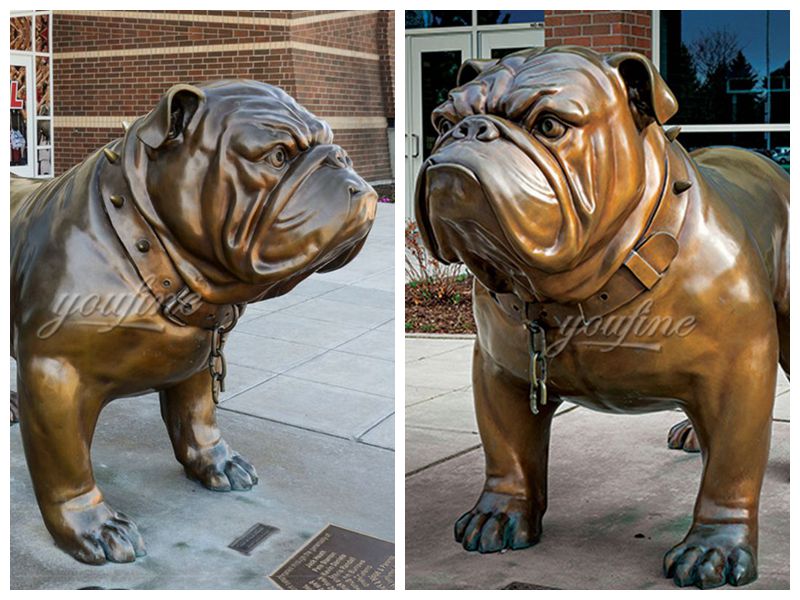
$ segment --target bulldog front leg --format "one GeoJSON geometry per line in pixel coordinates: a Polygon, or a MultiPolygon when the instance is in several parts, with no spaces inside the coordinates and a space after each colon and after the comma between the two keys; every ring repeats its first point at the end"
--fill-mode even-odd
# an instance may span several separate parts
{"type": "Polygon", "coordinates": [[[70,364],[58,359],[38,357],[34,359],[18,361],[18,381],[21,435],[35,493],[46,526],[58,547],[82,562],[98,565],[107,562],[131,562],[146,554],[142,538],[133,522],[107,505],[94,480],[90,456],[90,447],[98,416],[104,403],[101,394],[83,379],[70,364]]]}
{"type": "Polygon", "coordinates": [[[664,559],[664,574],[680,586],[696,585],[701,588],[717,587],[728,583],[739,587],[757,579],[758,517],[759,496],[769,453],[775,372],[775,361],[758,361],[748,353],[747,363],[764,365],[761,370],[747,369],[745,362],[730,362],[732,371],[741,375],[729,377],[720,386],[702,386],[702,400],[689,412],[700,444],[704,465],[702,481],[695,507],[692,527],[683,541],[668,552],[664,559]]]}
{"type": "Polygon", "coordinates": [[[256,472],[251,464],[230,448],[221,435],[216,423],[215,410],[211,389],[211,377],[209,371],[205,369],[190,378],[172,387],[160,392],[161,413],[169,434],[177,460],[182,464],[188,477],[215,491],[248,490],[259,481],[256,472]]]}
{"type": "Polygon", "coordinates": [[[483,491],[475,506],[455,523],[455,538],[467,550],[484,553],[501,551],[506,548],[519,549],[534,545],[540,539],[542,518],[546,510],[547,494],[547,472],[550,426],[558,401],[554,399],[541,408],[539,414],[533,415],[530,410],[528,385],[511,377],[484,354],[476,341],[473,359],[473,380],[476,414],[486,459],[486,479],[483,491]]]}

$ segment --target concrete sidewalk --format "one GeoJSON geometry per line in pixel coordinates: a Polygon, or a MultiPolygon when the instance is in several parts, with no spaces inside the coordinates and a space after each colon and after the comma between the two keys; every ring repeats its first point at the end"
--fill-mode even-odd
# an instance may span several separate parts
{"type": "MultiPolygon", "coordinates": [[[[365,248],[349,266],[331,273],[314,275],[287,296],[249,306],[224,348],[228,363],[227,391],[223,393],[217,417],[226,440],[257,468],[261,482],[250,492],[214,493],[186,479],[174,457],[160,416],[156,395],[115,401],[102,414],[92,450],[96,477],[110,504],[136,521],[147,545],[148,555],[132,564],[89,567],[58,551],[44,527],[33,496],[17,425],[11,428],[11,587],[73,589],[91,586],[110,588],[226,589],[275,587],[267,576],[328,523],[389,540],[394,540],[394,205],[382,204],[365,248]],[[226,547],[257,521],[280,529],[246,557],[226,547]]],[[[16,379],[12,361],[12,386],[16,379]]]]}
{"type": "MultiPolygon", "coordinates": [[[[689,526],[702,466],[699,455],[667,450],[667,431],[682,415],[672,412],[635,416],[607,415],[563,403],[554,422],[550,455],[549,502],[541,542],[533,548],[490,555],[467,553],[453,539],[453,524],[460,515],[472,507],[483,485],[484,460],[473,409],[470,370],[473,338],[436,336],[406,338],[406,589],[499,589],[514,583],[564,589],[669,589],[675,586],[660,574],[662,555],[682,539],[689,526]]],[[[745,589],[789,589],[789,385],[781,372],[777,389],[771,454],[761,499],[759,579],[745,589]]]]}

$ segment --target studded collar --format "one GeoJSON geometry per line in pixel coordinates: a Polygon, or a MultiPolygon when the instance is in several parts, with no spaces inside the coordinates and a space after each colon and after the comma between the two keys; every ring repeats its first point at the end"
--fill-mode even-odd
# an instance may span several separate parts
{"type": "Polygon", "coordinates": [[[99,180],[99,191],[104,210],[120,242],[142,281],[159,303],[162,315],[174,324],[181,326],[191,326],[212,330],[230,326],[237,319],[243,305],[231,304],[224,305],[209,303],[189,287],[176,268],[159,237],[138,209],[132,197],[122,169],[119,151],[123,140],[115,140],[100,151],[105,155],[99,158],[102,162],[99,180]]]}

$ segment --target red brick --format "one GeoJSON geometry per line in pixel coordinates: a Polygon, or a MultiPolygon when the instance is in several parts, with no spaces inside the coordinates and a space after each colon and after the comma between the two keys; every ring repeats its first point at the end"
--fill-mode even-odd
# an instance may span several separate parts
{"type": "Polygon", "coordinates": [[[582,36],[578,37],[564,38],[564,45],[592,46],[592,38],[587,36],[582,36]]]}
{"type": "Polygon", "coordinates": [[[582,29],[582,35],[606,35],[611,33],[611,27],[608,23],[603,25],[584,25],[582,29]]]}
{"type": "Polygon", "coordinates": [[[562,26],[554,29],[554,34],[563,37],[578,36],[584,33],[581,26],[562,26]]]}
{"type": "MultiPolygon", "coordinates": [[[[237,77],[250,78],[281,86],[314,113],[331,116],[379,116],[394,119],[394,11],[383,11],[295,27],[265,25],[260,22],[224,23],[121,18],[55,14],[53,18],[53,44],[55,53],[136,48],[155,48],[289,40],[318,45],[378,54],[381,60],[369,60],[295,50],[253,50],[165,55],[153,54],[97,59],[82,57],[54,60],[54,110],[58,116],[100,116],[144,114],[152,108],[166,89],[178,82],[196,83],[207,80],[237,77]]],[[[362,175],[369,179],[391,179],[386,129],[335,132],[337,141],[345,147],[362,175]]],[[[119,135],[121,130],[59,128],[55,135],[55,169],[58,174],[81,160],[92,150],[119,135]]],[[[218,14],[249,17],[297,18],[302,14],[322,14],[329,11],[210,11],[218,14]]],[[[206,15],[209,11],[172,11],[184,14],[206,15]]]]}
{"type": "Polygon", "coordinates": [[[566,25],[587,24],[591,23],[591,15],[587,14],[573,14],[571,15],[565,15],[563,18],[563,24],[566,25]]]}
{"type": "Polygon", "coordinates": [[[594,36],[592,39],[592,43],[596,45],[624,45],[627,39],[625,36],[617,35],[608,35],[606,36],[594,36]]]}

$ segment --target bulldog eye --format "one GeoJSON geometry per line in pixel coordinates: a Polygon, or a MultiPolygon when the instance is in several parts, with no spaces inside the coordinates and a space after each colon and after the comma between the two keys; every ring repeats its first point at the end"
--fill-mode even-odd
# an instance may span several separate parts
{"type": "Polygon", "coordinates": [[[289,156],[288,151],[283,145],[279,145],[271,151],[265,156],[265,159],[269,164],[278,169],[282,168],[288,161],[289,156]]]}
{"type": "Polygon", "coordinates": [[[536,125],[536,130],[547,138],[554,139],[561,137],[566,131],[566,126],[561,122],[555,118],[550,116],[545,116],[538,121],[536,125]]]}

